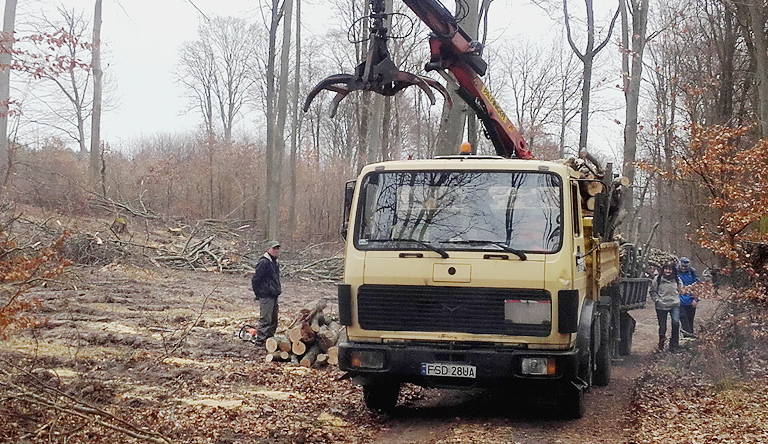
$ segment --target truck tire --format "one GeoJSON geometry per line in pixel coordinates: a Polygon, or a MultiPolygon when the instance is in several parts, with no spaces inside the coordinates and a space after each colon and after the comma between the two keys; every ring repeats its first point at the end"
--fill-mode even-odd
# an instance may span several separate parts
{"type": "Polygon", "coordinates": [[[566,419],[580,419],[585,412],[584,395],[584,390],[576,385],[567,386],[562,395],[562,401],[560,410],[563,418],[566,419]]]}
{"type": "Polygon", "coordinates": [[[387,412],[393,410],[397,403],[401,386],[397,383],[373,383],[369,384],[363,385],[363,395],[365,403],[368,409],[381,412],[387,412]]]}
{"type": "Polygon", "coordinates": [[[623,356],[627,356],[631,354],[632,345],[636,322],[630,314],[622,311],[621,316],[620,330],[619,355],[623,356]]]}
{"type": "Polygon", "coordinates": [[[599,319],[600,325],[595,327],[600,327],[600,342],[599,347],[595,356],[595,370],[593,376],[593,383],[598,386],[604,386],[609,384],[611,376],[612,362],[611,344],[612,344],[610,307],[599,308],[600,314],[599,319]]]}

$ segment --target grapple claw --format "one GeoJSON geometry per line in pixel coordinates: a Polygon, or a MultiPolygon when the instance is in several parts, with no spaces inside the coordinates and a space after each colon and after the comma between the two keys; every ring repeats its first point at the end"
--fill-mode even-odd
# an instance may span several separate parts
{"type": "Polygon", "coordinates": [[[307,112],[312,101],[322,90],[327,89],[336,92],[345,96],[351,91],[346,88],[334,85],[341,84],[347,84],[354,79],[354,76],[347,74],[335,74],[326,78],[320,82],[311,90],[306,99],[302,111],[307,112]]]}
{"type": "MultiPolygon", "coordinates": [[[[388,81],[365,82],[359,75],[341,74],[331,75],[317,84],[308,95],[303,106],[304,112],[308,111],[310,104],[321,91],[328,90],[337,93],[332,102],[330,116],[335,116],[339,104],[350,92],[358,90],[370,91],[387,96],[392,96],[410,86],[418,86],[428,97],[433,106],[436,102],[436,98],[431,88],[435,89],[442,95],[449,107],[453,106],[449,93],[440,83],[430,78],[402,71],[395,70],[388,74],[388,81]]],[[[356,72],[362,72],[359,66],[356,72]]]]}
{"type": "Polygon", "coordinates": [[[421,80],[422,80],[428,85],[438,91],[443,97],[449,108],[451,108],[453,104],[452,99],[449,93],[445,87],[441,84],[433,79],[423,76],[419,76],[421,80]]]}
{"type": "Polygon", "coordinates": [[[386,15],[384,1],[374,1],[372,5],[372,19],[370,44],[366,59],[356,67],[354,74],[337,74],[329,76],[316,85],[308,95],[303,106],[304,112],[308,111],[310,104],[321,90],[327,90],[336,92],[331,107],[331,118],[335,115],[338,105],[350,92],[358,90],[370,91],[387,96],[393,95],[409,86],[416,85],[427,94],[432,105],[436,104],[436,98],[430,87],[436,89],[444,98],[450,108],[452,101],[446,89],[433,79],[398,70],[391,58],[386,44],[387,38],[387,29],[383,22],[386,15]]]}

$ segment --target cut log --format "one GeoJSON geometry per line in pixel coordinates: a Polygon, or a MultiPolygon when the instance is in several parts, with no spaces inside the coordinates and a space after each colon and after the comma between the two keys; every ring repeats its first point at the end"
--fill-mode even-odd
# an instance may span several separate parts
{"type": "Polygon", "coordinates": [[[291,351],[290,343],[291,344],[288,338],[284,336],[280,335],[276,335],[267,339],[265,343],[265,347],[268,353],[272,353],[279,350],[282,351],[291,351]]]}
{"type": "Polygon", "coordinates": [[[292,328],[300,322],[308,322],[314,317],[316,313],[321,312],[326,307],[327,303],[327,298],[322,298],[314,302],[308,304],[300,310],[299,314],[294,320],[288,328],[292,328]]]}
{"type": "Polygon", "coordinates": [[[312,318],[310,322],[310,326],[313,331],[316,332],[320,331],[321,327],[325,324],[326,324],[325,319],[325,317],[322,312],[317,312],[312,318]]]}
{"type": "Polygon", "coordinates": [[[335,330],[328,326],[323,326],[319,332],[318,332],[316,341],[320,346],[323,352],[327,352],[328,349],[336,345],[338,341],[339,335],[339,330],[335,330]]]}
{"type": "Polygon", "coordinates": [[[596,182],[588,182],[586,186],[587,190],[587,194],[590,196],[594,196],[604,191],[604,186],[602,182],[594,181],[596,182]]]}
{"type": "Polygon", "coordinates": [[[325,353],[321,353],[317,355],[317,358],[315,362],[315,366],[323,366],[327,364],[328,359],[328,355],[325,353]]]}
{"type": "Polygon", "coordinates": [[[268,353],[265,357],[265,361],[267,362],[280,361],[285,361],[289,360],[291,355],[287,352],[283,351],[277,351],[273,353],[268,353]]]}
{"type": "Polygon", "coordinates": [[[300,361],[300,365],[304,367],[311,368],[315,362],[318,356],[321,352],[319,345],[315,344],[307,351],[300,361]]]}
{"type": "Polygon", "coordinates": [[[329,348],[327,352],[328,356],[328,364],[333,365],[338,365],[338,347],[336,346],[332,346],[334,347],[329,348]]]}
{"type": "Polygon", "coordinates": [[[312,343],[314,341],[315,333],[307,322],[301,322],[301,324],[297,325],[290,329],[288,335],[288,339],[293,343],[301,341],[308,343],[312,343]]]}
{"type": "Polygon", "coordinates": [[[299,325],[294,327],[289,330],[287,336],[292,343],[301,341],[301,326],[299,325]]]}
{"type": "Polygon", "coordinates": [[[293,342],[292,345],[292,353],[298,356],[304,355],[307,351],[307,345],[303,342],[299,341],[297,342],[293,342]]]}

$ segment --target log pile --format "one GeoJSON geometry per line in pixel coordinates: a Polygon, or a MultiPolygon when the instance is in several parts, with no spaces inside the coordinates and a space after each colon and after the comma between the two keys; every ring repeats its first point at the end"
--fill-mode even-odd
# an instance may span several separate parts
{"type": "Polygon", "coordinates": [[[678,258],[673,254],[659,249],[651,248],[649,251],[649,253],[647,261],[648,265],[655,267],[659,269],[665,264],[670,263],[678,264],[678,258]]]}
{"type": "Polygon", "coordinates": [[[338,365],[338,352],[337,345],[341,331],[340,323],[322,313],[327,305],[327,299],[321,299],[305,306],[289,326],[287,330],[268,339],[265,343],[267,354],[265,358],[266,362],[281,361],[289,361],[296,365],[300,365],[308,368],[326,365],[338,365]]]}

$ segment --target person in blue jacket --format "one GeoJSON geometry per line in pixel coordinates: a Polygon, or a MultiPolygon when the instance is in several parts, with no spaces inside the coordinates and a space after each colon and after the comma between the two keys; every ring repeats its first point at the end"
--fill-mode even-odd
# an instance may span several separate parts
{"type": "Polygon", "coordinates": [[[695,338],[693,325],[699,298],[694,295],[691,288],[692,285],[700,281],[695,268],[691,267],[690,259],[686,257],[681,257],[677,269],[677,273],[684,286],[685,293],[679,294],[680,302],[680,316],[681,330],[683,337],[690,338],[695,338]]]}

